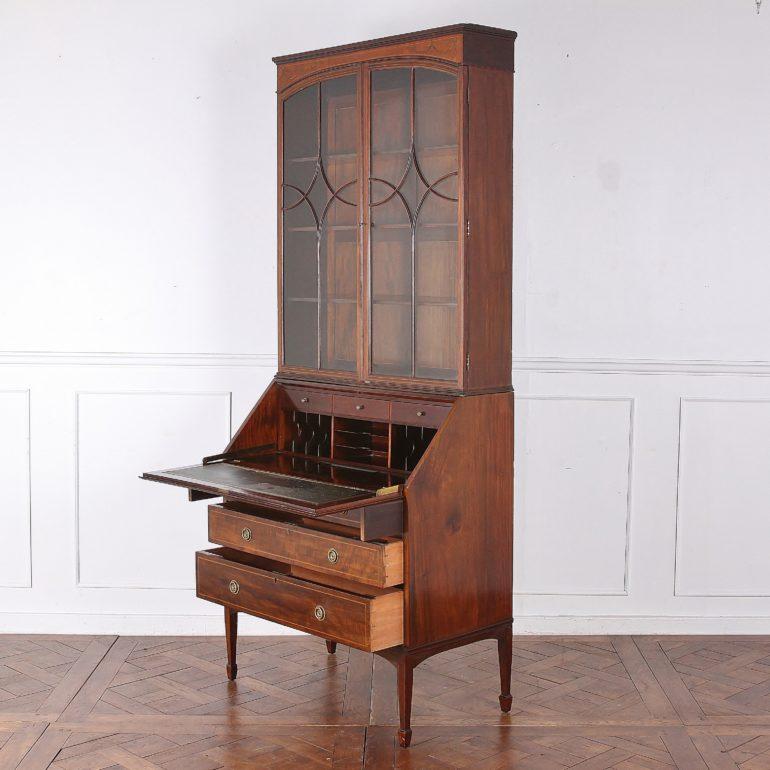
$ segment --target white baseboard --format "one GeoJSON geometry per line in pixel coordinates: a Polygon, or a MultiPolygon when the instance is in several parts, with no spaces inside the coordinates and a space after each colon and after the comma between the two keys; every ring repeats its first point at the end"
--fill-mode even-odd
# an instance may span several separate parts
{"type": "MultiPolygon", "coordinates": [[[[79,634],[149,636],[173,636],[224,635],[224,615],[179,615],[48,613],[0,613],[0,634],[79,634]]],[[[239,633],[245,635],[292,635],[300,632],[257,618],[242,614],[239,618],[239,633]]]]}
{"type": "MultiPolygon", "coordinates": [[[[770,617],[744,616],[736,617],[610,616],[524,616],[514,620],[514,634],[519,635],[617,635],[625,634],[646,635],[674,634],[679,635],[770,635],[770,617]]],[[[223,635],[223,615],[84,614],[80,613],[0,613],[0,634],[91,634],[160,636],[191,635],[223,635]]],[[[261,619],[242,614],[239,618],[239,633],[246,635],[292,635],[300,632],[261,619]]]]}
{"type": "Polygon", "coordinates": [[[716,617],[692,616],[520,616],[514,619],[514,633],[518,635],[661,635],[666,634],[687,635],[770,635],[770,617],[746,616],[716,617]]]}

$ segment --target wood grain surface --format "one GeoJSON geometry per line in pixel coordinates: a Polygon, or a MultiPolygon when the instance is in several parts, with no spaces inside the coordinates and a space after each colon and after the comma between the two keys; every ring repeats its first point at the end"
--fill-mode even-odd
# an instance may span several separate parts
{"type": "Polygon", "coordinates": [[[230,683],[226,674],[227,648],[222,637],[77,637],[0,635],[0,768],[83,770],[102,768],[321,768],[460,768],[546,770],[608,768],[706,770],[770,768],[770,637],[519,637],[514,639],[512,711],[501,715],[497,701],[498,670],[496,645],[493,639],[441,653],[423,662],[414,672],[413,741],[410,750],[397,748],[393,726],[397,721],[394,668],[382,659],[341,645],[329,656],[322,640],[305,636],[239,638],[239,679],[230,683]]]}

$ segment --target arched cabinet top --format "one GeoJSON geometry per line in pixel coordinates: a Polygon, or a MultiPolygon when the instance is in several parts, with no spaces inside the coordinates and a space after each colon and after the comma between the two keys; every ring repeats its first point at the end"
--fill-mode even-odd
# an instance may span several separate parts
{"type": "Polygon", "coordinates": [[[282,95],[287,91],[312,82],[319,77],[332,77],[352,65],[393,60],[422,60],[427,67],[432,62],[438,64],[471,65],[494,69],[513,71],[515,31],[470,24],[461,24],[329,48],[276,57],[272,60],[278,65],[278,93],[282,95]]]}

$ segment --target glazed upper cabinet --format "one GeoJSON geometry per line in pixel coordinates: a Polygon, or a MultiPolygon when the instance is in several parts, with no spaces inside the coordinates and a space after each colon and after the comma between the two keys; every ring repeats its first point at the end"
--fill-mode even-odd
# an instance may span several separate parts
{"type": "Polygon", "coordinates": [[[279,325],[280,371],[295,377],[377,385],[390,384],[453,392],[480,392],[510,385],[511,241],[511,61],[498,61],[492,53],[479,66],[468,43],[475,34],[467,28],[454,36],[465,48],[438,56],[420,40],[404,43],[397,55],[379,56],[377,49],[349,54],[343,63],[316,57],[311,65],[295,62],[279,67],[286,73],[279,91],[279,325]]]}

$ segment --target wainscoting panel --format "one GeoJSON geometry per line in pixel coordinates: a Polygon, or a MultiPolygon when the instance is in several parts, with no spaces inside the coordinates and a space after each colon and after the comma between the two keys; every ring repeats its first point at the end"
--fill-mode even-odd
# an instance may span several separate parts
{"type": "Polygon", "coordinates": [[[770,400],[750,400],[742,399],[704,400],[682,399],[681,409],[676,568],[676,592],[678,596],[725,596],[770,597],[770,560],[768,553],[770,522],[770,400]]]}
{"type": "Polygon", "coordinates": [[[516,462],[518,473],[515,526],[516,558],[515,585],[519,594],[600,595],[624,595],[627,589],[627,561],[631,495],[631,457],[633,433],[633,400],[625,398],[584,398],[524,395],[516,401],[516,462]],[[591,511],[591,526],[586,526],[585,511],[591,511]]]}
{"type": "Polygon", "coordinates": [[[231,433],[231,393],[199,392],[78,393],[77,420],[78,586],[85,587],[194,589],[194,549],[206,546],[206,506],[189,506],[185,490],[138,479],[141,472],[198,463],[203,456],[226,446],[231,433]]]}
{"type": "Polygon", "coordinates": [[[0,489],[2,493],[2,510],[0,517],[2,528],[0,535],[4,550],[0,559],[0,586],[11,587],[27,587],[31,585],[31,544],[30,529],[31,525],[30,496],[29,392],[22,390],[0,390],[0,489]]]}
{"type": "MultiPolygon", "coordinates": [[[[770,434],[770,365],[702,362],[527,359],[514,362],[513,377],[516,394],[515,633],[770,633],[770,568],[767,561],[770,434]]],[[[139,480],[142,471],[193,463],[222,449],[276,372],[274,356],[36,353],[0,354],[0,484],[4,494],[0,535],[9,544],[0,567],[0,628],[7,632],[173,634],[221,633],[221,609],[194,597],[192,551],[206,545],[206,501],[188,502],[185,490],[139,480]]],[[[243,633],[292,633],[265,621],[243,617],[243,633]]]]}

